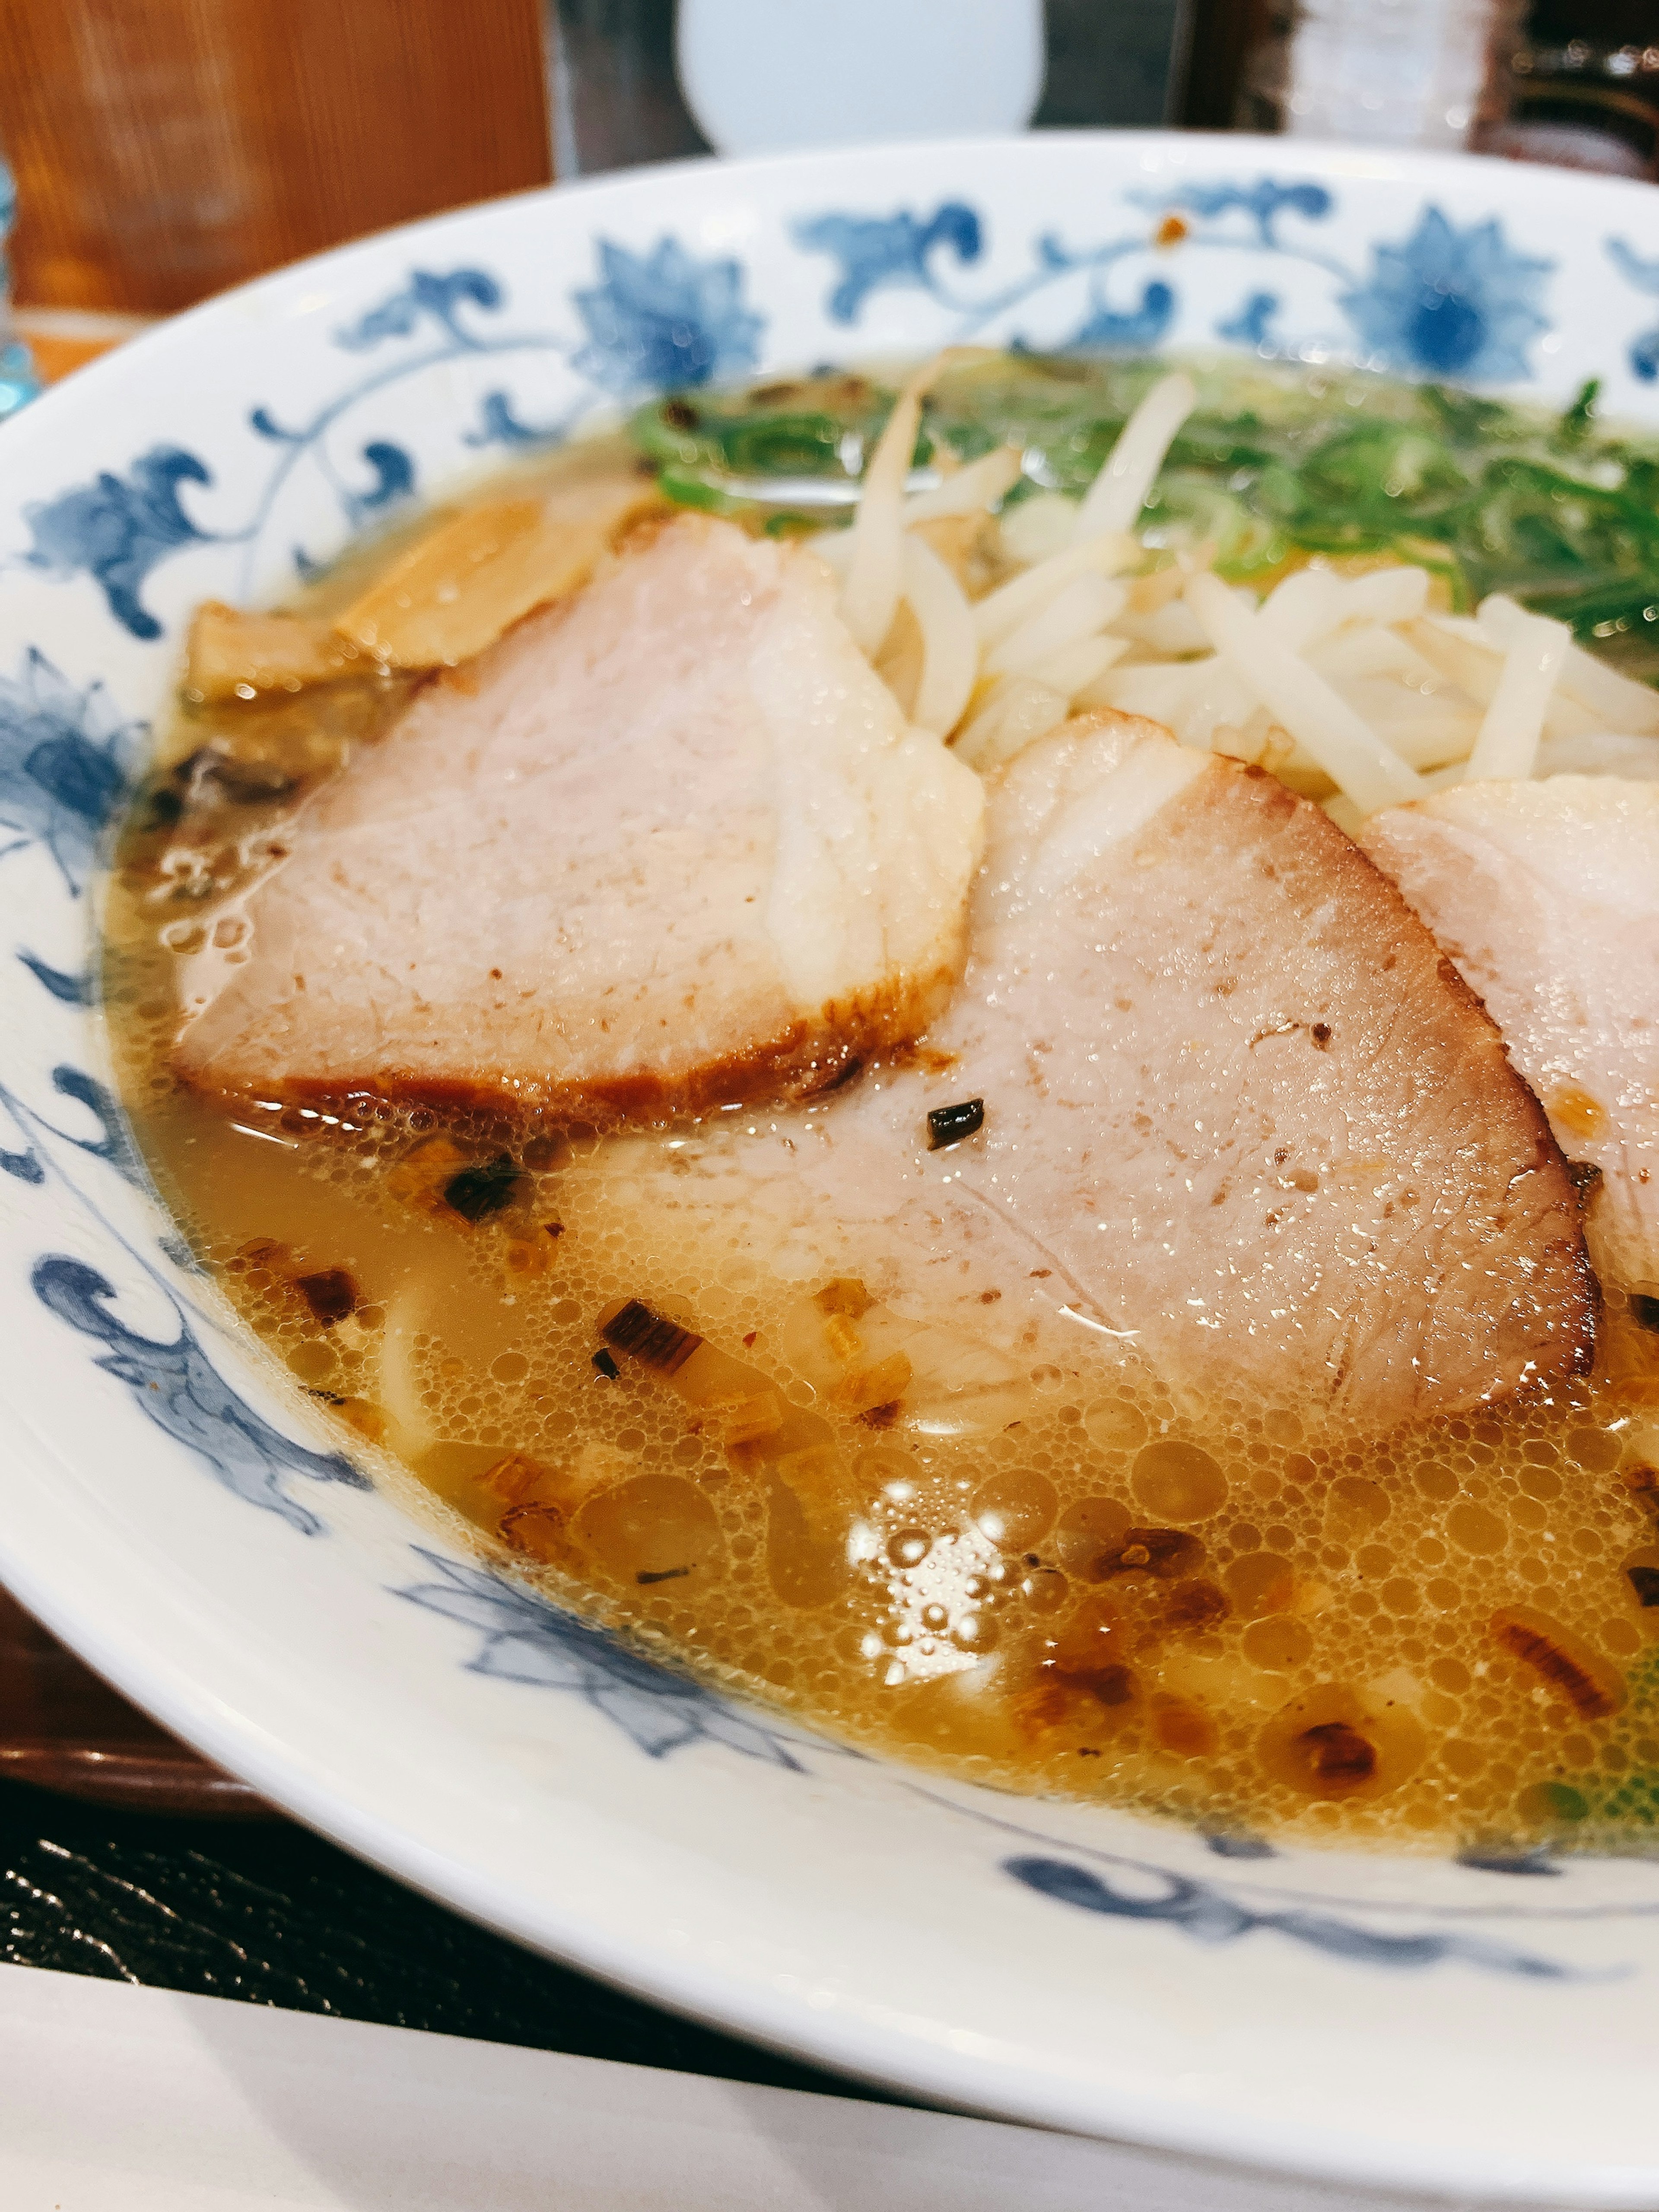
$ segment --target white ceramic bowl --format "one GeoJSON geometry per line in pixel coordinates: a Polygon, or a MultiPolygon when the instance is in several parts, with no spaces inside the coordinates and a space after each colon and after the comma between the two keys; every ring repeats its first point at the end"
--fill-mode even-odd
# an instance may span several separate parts
{"type": "Polygon", "coordinates": [[[1121,1815],[979,1793],[839,1750],[663,1672],[437,1542],[342,1458],[289,1379],[239,1333],[169,1229],[129,1150],[91,995],[98,852],[152,721],[165,715],[187,612],[204,596],[268,599],[399,501],[647,389],[976,338],[1149,347],[1213,343],[1340,357],[1560,398],[1599,373],[1613,413],[1659,417],[1659,193],[1564,173],[1264,141],[1123,135],[929,145],[666,169],[507,201],[389,234],[274,276],[180,319],[47,396],[0,436],[0,1345],[4,1345],[0,1573],[63,1637],[163,1722],[313,1826],[465,1912],[676,2008],[861,2075],[964,2106],[1272,2166],[1486,2195],[1634,2207],[1658,2201],[1659,1864],[1625,1860],[1504,1870],[1423,1859],[1230,1850],[1121,1815]]]}

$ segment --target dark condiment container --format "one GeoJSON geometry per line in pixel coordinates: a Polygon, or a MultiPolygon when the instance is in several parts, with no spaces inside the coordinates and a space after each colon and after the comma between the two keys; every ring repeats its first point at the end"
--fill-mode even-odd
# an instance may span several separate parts
{"type": "Polygon", "coordinates": [[[1511,158],[1651,179],[1659,176],[1659,6],[1652,0],[1534,0],[1524,39],[1510,57],[1504,89],[1508,114],[1481,137],[1481,149],[1511,158]]]}

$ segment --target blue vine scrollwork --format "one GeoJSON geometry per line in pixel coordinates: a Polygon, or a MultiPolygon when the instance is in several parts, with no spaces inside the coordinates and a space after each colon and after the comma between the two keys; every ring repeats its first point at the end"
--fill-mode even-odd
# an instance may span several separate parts
{"type": "Polygon", "coordinates": [[[49,1255],[36,1261],[31,1276],[35,1295],[58,1318],[106,1347],[94,1364],[127,1384],[138,1407],[157,1427],[203,1458],[220,1484],[246,1502],[273,1512],[302,1535],[324,1534],[324,1523],[309,1508],[289,1494],[285,1484],[291,1475],[361,1489],[369,1487],[367,1477],[340,1453],[319,1454],[282,1434],[255,1413],[216,1370],[183,1312],[179,1313],[179,1334],[172,1341],[153,1340],[128,1327],[111,1308],[115,1288],[95,1267],[64,1255],[49,1255]]]}
{"type": "Polygon", "coordinates": [[[975,296],[957,290],[941,273],[939,248],[949,246],[959,267],[978,263],[984,251],[987,228],[977,211],[962,202],[945,202],[926,218],[903,209],[881,217],[835,210],[795,222],[791,234],[795,244],[806,252],[826,255],[841,270],[825,298],[825,310],[833,321],[856,323],[872,293],[902,287],[926,291],[956,319],[950,337],[969,339],[1061,279],[1080,273],[1087,278],[1086,311],[1059,346],[1128,350],[1154,348],[1167,333],[1177,309],[1176,293],[1161,276],[1145,281],[1138,298],[1114,303],[1106,289],[1108,271],[1124,257],[1146,252],[1147,241],[1142,231],[1096,247],[1073,250],[1053,231],[1039,236],[1032,250],[1033,266],[1024,276],[975,296]]]}
{"type": "MultiPolygon", "coordinates": [[[[245,545],[245,579],[294,468],[304,459],[322,472],[349,532],[417,495],[420,472],[410,447],[382,432],[363,438],[349,465],[337,459],[329,438],[343,416],[398,382],[465,357],[550,356],[580,384],[580,396],[551,421],[530,420],[506,384],[484,393],[468,445],[518,447],[564,437],[599,396],[623,399],[741,378],[756,366],[765,323],[735,258],[700,258],[671,234],[646,251],[597,240],[595,280],[568,295],[580,331],[506,328],[507,287],[487,268],[413,269],[396,289],[333,331],[337,348],[375,362],[367,374],[296,423],[267,404],[249,410],[248,428],[278,453],[246,524],[230,531],[208,529],[183,495],[213,489],[214,471],[188,447],[167,442],[29,507],[27,563],[57,576],[90,575],[118,621],[137,639],[159,641],[164,624],[141,594],[156,566],[193,544],[245,545]]],[[[972,338],[1066,280],[1083,280],[1081,308],[1051,344],[1122,352],[1154,349],[1174,332],[1182,307],[1178,254],[1202,247],[1273,257],[1324,275],[1360,354],[1370,365],[1408,374],[1510,381],[1530,375],[1530,345],[1547,325],[1540,301],[1552,264],[1514,251],[1496,219],[1461,227],[1428,204],[1406,238],[1374,243],[1369,273],[1321,250],[1313,234],[1336,212],[1334,193],[1314,179],[1180,179],[1127,196],[1144,213],[1134,227],[1092,245],[1072,246],[1053,229],[1035,239],[1025,273],[978,292],[962,289],[961,277],[985,260],[988,232],[981,213],[963,198],[943,199],[930,213],[830,209],[794,222],[792,243],[836,264],[824,312],[842,327],[858,324],[872,295],[898,287],[924,291],[948,312],[955,338],[972,338]]],[[[1216,336],[1259,350],[1295,351],[1299,334],[1279,332],[1283,295],[1255,286],[1212,325],[1216,336]]],[[[1659,374],[1659,333],[1632,353],[1638,374],[1659,374]]],[[[304,544],[286,549],[298,578],[314,575],[319,562],[304,544]]],[[[1646,266],[1626,251],[1620,264],[1633,283],[1646,283],[1646,266]]]]}
{"type": "MultiPolygon", "coordinates": [[[[542,355],[560,362],[585,387],[569,409],[552,422],[527,423],[506,386],[484,395],[477,427],[464,442],[515,446],[559,441],[600,396],[624,397],[743,375],[755,365],[766,318],[746,302],[744,269],[731,258],[699,258],[667,235],[647,253],[598,240],[596,281],[569,295],[581,334],[503,328],[493,320],[507,310],[507,289],[490,270],[470,265],[442,272],[416,268],[395,290],[333,332],[333,343],[349,355],[380,356],[372,369],[295,423],[269,403],[249,410],[248,429],[277,453],[245,526],[213,531],[194,518],[179,496],[183,486],[214,487],[214,472],[198,454],[180,445],[157,445],[119,471],[107,470],[25,511],[33,541],[22,561],[59,579],[87,574],[101,589],[111,614],[134,638],[154,642],[164,636],[164,623],[139,594],[157,565],[189,546],[214,544],[245,546],[245,584],[295,467],[307,460],[322,473],[349,532],[380,518],[419,491],[418,464],[407,445],[382,434],[363,439],[349,474],[331,450],[330,435],[346,416],[390,387],[459,360],[542,355]]],[[[303,544],[286,549],[297,579],[308,580],[322,565],[303,544]]]]}
{"type": "Polygon", "coordinates": [[[84,571],[100,585],[112,615],[136,638],[152,641],[162,636],[162,624],[138,596],[148,576],[158,563],[191,542],[206,542],[211,535],[194,523],[179,501],[180,484],[211,485],[212,473],[198,456],[183,447],[162,444],[132,460],[125,473],[102,470],[92,482],[66,489],[53,500],[33,503],[24,511],[33,544],[23,557],[28,565],[64,578],[84,571]]]}
{"type": "Polygon", "coordinates": [[[428,322],[464,349],[482,343],[462,320],[460,310],[466,303],[489,313],[502,308],[506,295],[499,281],[487,270],[465,266],[443,274],[420,270],[411,270],[406,283],[356,319],[334,332],[334,343],[349,351],[369,351],[385,340],[411,336],[428,322]]]}
{"type": "MultiPolygon", "coordinates": [[[[1146,216],[1140,226],[1088,246],[1070,246],[1052,230],[1035,238],[1026,274],[973,297],[941,274],[940,246],[951,245],[961,266],[981,260],[988,234],[978,212],[963,202],[943,202],[929,218],[903,209],[879,217],[834,210],[796,223],[793,237],[802,249],[827,255],[840,266],[824,305],[833,320],[855,322],[870,294],[897,284],[927,291],[953,317],[952,337],[969,339],[1066,278],[1087,277],[1085,309],[1049,349],[1152,350],[1172,332],[1180,310],[1179,256],[1202,248],[1273,258],[1319,273],[1334,285],[1333,307],[1348,323],[1349,343],[1370,366],[1403,374],[1498,382],[1531,376],[1530,345],[1549,325],[1540,303],[1553,264],[1515,251],[1496,218],[1459,228],[1437,205],[1425,205],[1404,239],[1374,241],[1369,273],[1322,249],[1309,234],[1337,212],[1334,194],[1316,179],[1188,179],[1126,195],[1146,216]],[[1127,295],[1113,270],[1139,263],[1127,295]]],[[[1270,325],[1284,312],[1281,295],[1256,287],[1212,326],[1215,337],[1258,350],[1295,351],[1295,337],[1273,340],[1270,325]]]]}
{"type": "Polygon", "coordinates": [[[1067,1858],[1023,1852],[1002,1861],[1003,1870],[1025,1887],[1061,1904],[1101,1916],[1170,1926],[1206,1946],[1230,1943],[1255,1932],[1272,1932],[1332,1959],[1399,1971],[1420,1970],[1454,1962],[1528,1979],[1567,1982],[1608,1978],[1462,1930],[1419,1929],[1402,1933],[1375,1928],[1300,1904],[1255,1907],[1244,1904],[1213,1881],[1200,1881],[1146,1863],[1119,1859],[1100,1873],[1067,1858]],[[1114,1867],[1125,1879],[1112,1879],[1114,1867]]]}
{"type": "Polygon", "coordinates": [[[1269,251],[1285,250],[1277,228],[1279,216],[1293,212],[1310,222],[1324,221],[1334,213],[1336,203],[1328,186],[1315,179],[1281,180],[1263,176],[1246,185],[1234,179],[1188,179],[1157,191],[1137,191],[1126,195],[1133,204],[1166,216],[1184,212],[1213,222],[1237,210],[1254,222],[1257,243],[1269,251]]]}
{"type": "Polygon", "coordinates": [[[1243,346],[1261,353],[1273,350],[1271,325],[1282,309],[1279,296],[1274,293],[1258,290],[1251,292],[1231,315],[1218,319],[1214,326],[1215,335],[1225,343],[1243,346]]]}
{"type": "Polygon", "coordinates": [[[932,259],[936,251],[948,247],[961,267],[978,261],[983,251],[984,228],[977,211],[962,202],[943,202],[926,221],[904,210],[884,218],[834,210],[795,224],[793,240],[805,251],[826,254],[840,264],[842,274],[828,295],[827,310],[834,322],[854,325],[869,295],[882,289],[917,289],[944,296],[932,259]]]}

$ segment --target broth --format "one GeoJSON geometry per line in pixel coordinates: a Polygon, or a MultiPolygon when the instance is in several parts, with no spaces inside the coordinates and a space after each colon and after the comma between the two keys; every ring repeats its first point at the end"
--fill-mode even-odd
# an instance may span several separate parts
{"type": "MultiPolygon", "coordinates": [[[[1027,1289],[981,1291],[983,1323],[948,1338],[907,1312],[915,1285],[873,1225],[819,1220],[791,1189],[790,1161],[822,1141],[825,1105],[744,1110],[617,1133],[364,1102],[356,1116],[298,1107],[233,1118],[172,1073],[179,957],[201,945],[203,903],[247,878],[301,796],[397,714],[411,680],[367,675],[299,696],[183,710],[123,836],[108,895],[106,993],[118,1066],[141,1147],[193,1245],[239,1314],[359,1451],[390,1454],[513,1570],[677,1657],[843,1738],[1006,1788],[1109,1801],[1234,1832],[1500,1850],[1542,1839],[1631,1849],[1659,1818],[1659,1337],[1612,1298],[1594,1376],[1522,1406],[1422,1424],[1381,1440],[1304,1422],[1294,1404],[1176,1401],[1127,1348],[1079,1323],[1033,1268],[1027,1289]]],[[[1328,381],[1238,376],[1328,407],[1328,381]]],[[[541,465],[551,477],[625,449],[611,443],[541,465]]],[[[942,1246],[928,1256],[972,1285],[973,1255],[942,1246]]],[[[1379,420],[1425,403],[1378,385],[1379,420]]],[[[353,555],[359,580],[386,551],[353,555]]]]}

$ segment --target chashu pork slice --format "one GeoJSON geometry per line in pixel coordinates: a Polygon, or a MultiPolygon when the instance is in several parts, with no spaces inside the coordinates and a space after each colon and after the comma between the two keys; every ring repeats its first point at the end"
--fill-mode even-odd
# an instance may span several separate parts
{"type": "Polygon", "coordinates": [[[854,1276],[919,1335],[908,1346],[919,1425],[949,1425],[951,1390],[926,1376],[918,1342],[970,1346],[954,1366],[1018,1379],[1042,1360],[1081,1372],[1139,1356],[1189,1409],[1222,1397],[1375,1430],[1492,1401],[1589,1367],[1596,1309],[1573,1183],[1538,1104],[1509,1065],[1497,1030],[1396,891],[1322,812],[1257,769],[1181,747],[1153,724],[1107,714],[1079,719],[1029,747],[990,781],[987,849],[972,907],[966,977],[914,1066],[868,1071],[860,1084],[766,1133],[733,1139],[659,1189],[663,1232],[715,1251],[729,1222],[744,1220],[744,1251],[793,1280],[854,1276]],[[979,1132],[930,1151],[930,1109],[982,1099],[979,1132]]]}
{"type": "Polygon", "coordinates": [[[1601,1181],[1586,1211],[1591,1251],[1608,1283],[1650,1297],[1659,1294],[1659,786],[1601,776],[1559,775],[1540,781],[1481,781],[1373,816],[1364,827],[1364,846],[1428,925],[1500,1027],[1514,1063],[1540,1097],[1565,1153],[1601,1170],[1601,1181]]]}
{"type": "Polygon", "coordinates": [[[177,1062],[197,1085],[231,1096],[311,1100],[366,1092],[400,1100],[519,1105],[600,1119],[816,1088],[922,1027],[960,972],[966,896],[981,842],[982,787],[933,735],[909,728],[840,621],[829,570],[806,551],[751,540],[729,524],[684,517],[566,605],[534,617],[476,661],[424,689],[383,742],[364,751],[293,821],[286,860],[247,897],[241,943],[190,963],[177,1062]]]}

